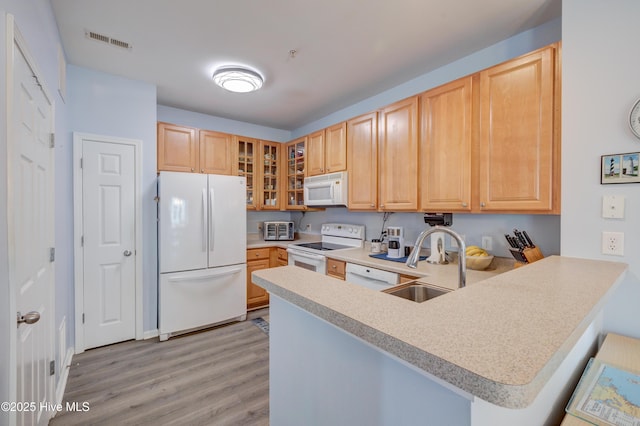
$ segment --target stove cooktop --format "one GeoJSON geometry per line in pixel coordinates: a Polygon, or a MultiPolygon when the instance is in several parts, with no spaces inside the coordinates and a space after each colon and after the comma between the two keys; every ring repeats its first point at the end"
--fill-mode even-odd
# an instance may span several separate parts
{"type": "Polygon", "coordinates": [[[342,249],[354,248],[355,247],[343,245],[325,242],[311,242],[308,243],[295,244],[296,247],[302,247],[316,250],[327,251],[342,249]]]}

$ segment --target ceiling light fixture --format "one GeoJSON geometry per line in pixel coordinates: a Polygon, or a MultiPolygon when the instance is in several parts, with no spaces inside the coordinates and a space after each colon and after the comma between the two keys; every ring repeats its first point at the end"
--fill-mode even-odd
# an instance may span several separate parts
{"type": "Polygon", "coordinates": [[[241,93],[251,92],[260,89],[262,86],[264,81],[261,75],[254,71],[243,67],[234,66],[232,67],[224,67],[216,70],[213,75],[213,81],[219,86],[229,91],[241,93]]]}

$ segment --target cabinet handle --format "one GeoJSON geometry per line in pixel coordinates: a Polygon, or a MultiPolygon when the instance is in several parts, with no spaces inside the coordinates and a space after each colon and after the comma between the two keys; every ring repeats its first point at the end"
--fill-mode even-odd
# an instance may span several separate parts
{"type": "Polygon", "coordinates": [[[462,207],[467,207],[467,203],[463,202],[462,205],[462,207]]]}
{"type": "Polygon", "coordinates": [[[204,169],[201,169],[201,173],[204,173],[204,169]]]}
{"type": "Polygon", "coordinates": [[[193,168],[191,168],[191,172],[194,172],[196,170],[193,168]]]}
{"type": "Polygon", "coordinates": [[[373,204],[370,204],[370,207],[375,207],[375,204],[371,203],[373,204]]]}
{"type": "Polygon", "coordinates": [[[337,266],[336,265],[332,265],[332,268],[335,269],[336,269],[337,266]]]}
{"type": "Polygon", "coordinates": [[[485,203],[483,202],[481,202],[480,205],[480,207],[485,207],[485,203]]]}

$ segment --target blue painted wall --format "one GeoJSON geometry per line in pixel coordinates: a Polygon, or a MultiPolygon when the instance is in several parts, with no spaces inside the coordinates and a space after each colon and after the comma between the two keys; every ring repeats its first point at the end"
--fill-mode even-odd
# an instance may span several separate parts
{"type": "MultiPolygon", "coordinates": [[[[157,328],[157,251],[156,206],[154,198],[156,194],[156,85],[140,81],[136,81],[76,66],[69,66],[67,71],[69,96],[72,100],[69,115],[69,132],[66,136],[68,143],[72,143],[72,132],[78,132],[142,140],[142,153],[143,163],[142,178],[143,264],[144,330],[153,330],[157,328]]],[[[66,169],[65,182],[72,182],[72,167],[66,169]]],[[[68,315],[73,319],[73,304],[68,315]]],[[[59,191],[68,191],[66,185],[59,191]]],[[[72,203],[68,207],[72,213],[72,203]]]]}

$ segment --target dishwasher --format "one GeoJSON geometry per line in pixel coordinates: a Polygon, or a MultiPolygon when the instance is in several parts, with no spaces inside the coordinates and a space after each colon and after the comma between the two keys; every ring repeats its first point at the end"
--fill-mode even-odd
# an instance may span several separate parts
{"type": "Polygon", "coordinates": [[[399,274],[374,268],[351,263],[347,263],[346,268],[346,274],[345,279],[350,282],[356,284],[375,290],[383,290],[394,286],[399,283],[399,274]]]}

